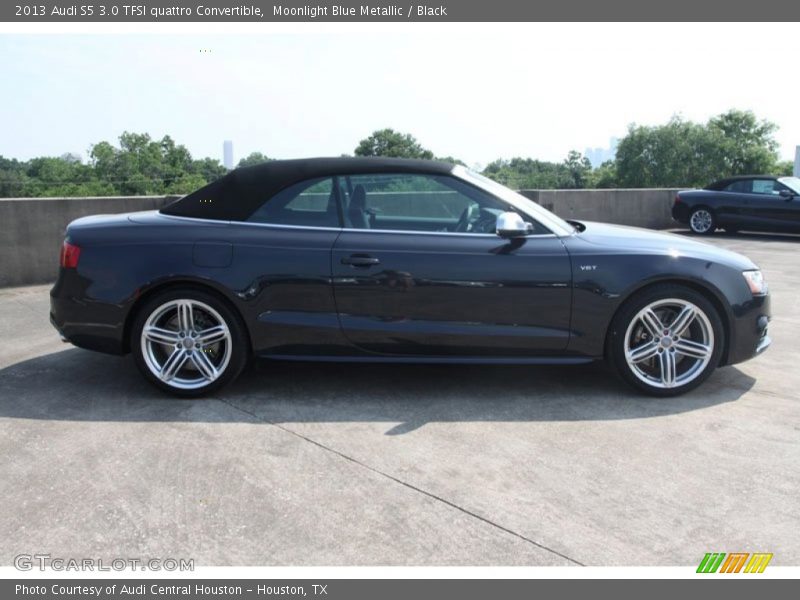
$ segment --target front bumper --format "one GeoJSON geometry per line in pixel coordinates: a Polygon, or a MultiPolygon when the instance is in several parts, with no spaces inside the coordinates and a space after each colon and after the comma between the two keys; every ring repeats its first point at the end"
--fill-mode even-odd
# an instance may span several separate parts
{"type": "Polygon", "coordinates": [[[755,297],[746,306],[742,306],[731,322],[727,364],[736,364],[750,359],[762,353],[770,346],[772,341],[769,335],[769,324],[771,320],[771,302],[769,294],[764,296],[755,297]]]}

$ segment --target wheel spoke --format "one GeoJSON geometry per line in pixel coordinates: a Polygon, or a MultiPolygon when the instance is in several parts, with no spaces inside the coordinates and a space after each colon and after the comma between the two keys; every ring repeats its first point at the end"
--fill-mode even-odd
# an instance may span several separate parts
{"type": "Polygon", "coordinates": [[[154,343],[170,345],[176,345],[179,341],[178,332],[154,326],[149,326],[144,329],[144,335],[146,339],[154,343]]]}
{"type": "Polygon", "coordinates": [[[161,379],[166,382],[171,381],[184,365],[188,357],[185,351],[181,348],[174,350],[164,363],[159,374],[161,379]]]}
{"type": "Polygon", "coordinates": [[[217,368],[214,366],[206,352],[200,351],[191,352],[190,358],[192,362],[198,370],[207,380],[212,381],[216,379],[218,375],[217,368]]]}
{"type": "Polygon", "coordinates": [[[652,337],[657,338],[661,336],[664,329],[664,326],[660,319],[652,309],[648,308],[642,315],[641,319],[643,323],[652,337]]]}
{"type": "Polygon", "coordinates": [[[661,375],[661,382],[666,387],[673,387],[676,379],[676,363],[674,353],[668,351],[664,351],[659,354],[659,359],[661,375]]]}
{"type": "Polygon", "coordinates": [[[219,325],[199,331],[196,340],[198,344],[209,345],[221,341],[227,338],[228,334],[228,328],[224,325],[219,325]]]}
{"type": "Polygon", "coordinates": [[[192,302],[187,301],[183,301],[178,304],[178,323],[180,331],[184,333],[187,333],[193,330],[194,326],[194,319],[192,302]]]}
{"type": "Polygon", "coordinates": [[[640,345],[632,349],[628,353],[628,358],[631,362],[636,363],[642,362],[650,359],[656,355],[659,345],[657,341],[651,341],[640,345]]]}
{"type": "Polygon", "coordinates": [[[707,358],[711,355],[712,349],[710,346],[691,340],[682,338],[675,341],[675,349],[677,353],[694,358],[703,359],[707,358]]]}
{"type": "Polygon", "coordinates": [[[675,318],[670,326],[671,335],[674,337],[680,336],[691,324],[694,320],[697,314],[695,307],[692,305],[686,305],[675,318]]]}

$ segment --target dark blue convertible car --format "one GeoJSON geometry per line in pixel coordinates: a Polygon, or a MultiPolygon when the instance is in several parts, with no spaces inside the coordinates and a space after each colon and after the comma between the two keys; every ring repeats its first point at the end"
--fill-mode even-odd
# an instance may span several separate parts
{"type": "Polygon", "coordinates": [[[800,178],[767,176],[734,176],[715,182],[703,189],[682,191],[677,194],[672,212],[674,219],[689,226],[695,234],[710,234],[720,227],[732,233],[742,230],[784,232],[800,232],[800,178]]]}
{"type": "Polygon", "coordinates": [[[748,360],[769,346],[770,301],[765,280],[755,264],[746,257],[680,236],[608,224],[563,220],[523,196],[465,168],[442,162],[391,159],[336,158],[281,161],[240,169],[158,211],[82,218],[68,225],[59,278],[52,291],[51,321],[66,340],[84,348],[113,353],[132,353],[144,376],[159,388],[184,397],[212,392],[236,377],[253,356],[290,360],[506,364],[574,364],[606,359],[629,384],[646,393],[664,397],[685,392],[702,383],[717,366],[748,360]]]}

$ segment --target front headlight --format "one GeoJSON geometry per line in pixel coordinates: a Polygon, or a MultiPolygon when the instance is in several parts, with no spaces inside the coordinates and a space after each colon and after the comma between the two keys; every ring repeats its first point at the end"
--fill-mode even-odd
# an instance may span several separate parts
{"type": "Polygon", "coordinates": [[[766,295],[768,292],[768,287],[760,270],[751,270],[749,271],[744,271],[743,275],[751,291],[754,296],[766,295]]]}

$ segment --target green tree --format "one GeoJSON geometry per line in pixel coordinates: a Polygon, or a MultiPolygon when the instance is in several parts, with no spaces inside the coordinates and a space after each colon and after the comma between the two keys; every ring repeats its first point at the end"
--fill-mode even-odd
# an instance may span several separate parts
{"type": "Polygon", "coordinates": [[[430,150],[423,148],[412,134],[405,134],[389,128],[373,132],[370,136],[360,141],[354,152],[355,156],[374,156],[391,157],[432,160],[434,155],[430,150]]]}
{"type": "Polygon", "coordinates": [[[260,152],[252,152],[246,157],[241,159],[238,164],[237,167],[241,168],[258,164],[266,162],[273,160],[260,152]]]}
{"type": "Polygon", "coordinates": [[[516,157],[509,159],[498,159],[488,164],[483,171],[484,175],[502,184],[515,189],[554,189],[559,187],[564,166],[555,163],[527,158],[516,157]]]}
{"type": "Polygon", "coordinates": [[[92,146],[90,153],[93,168],[99,180],[111,184],[116,192],[121,195],[140,195],[188,192],[191,185],[199,187],[225,173],[224,168],[217,160],[211,159],[194,160],[186,147],[177,143],[169,136],[165,136],[159,140],[154,140],[147,134],[124,132],[119,139],[119,149],[104,141],[92,146]]]}
{"type": "Polygon", "coordinates": [[[459,165],[466,166],[466,163],[459,159],[448,155],[443,157],[435,156],[435,160],[459,165]]]}
{"type": "Polygon", "coordinates": [[[28,185],[28,177],[26,171],[25,164],[15,159],[10,159],[0,156],[0,197],[26,197],[31,196],[30,189],[28,185]]]}
{"type": "Polygon", "coordinates": [[[98,180],[90,165],[86,165],[70,156],[66,157],[41,157],[30,160],[26,166],[26,181],[27,195],[44,197],[51,196],[104,195],[113,192],[113,187],[98,180]]]}
{"type": "Polygon", "coordinates": [[[575,150],[571,150],[563,163],[568,177],[565,187],[572,189],[579,189],[587,187],[592,169],[590,160],[575,150]]]}
{"type": "Polygon", "coordinates": [[[195,173],[184,173],[178,178],[171,181],[164,191],[167,194],[183,195],[189,193],[202,187],[208,183],[206,179],[201,174],[195,173]]]}
{"type": "Polygon", "coordinates": [[[793,175],[793,170],[794,166],[793,161],[779,161],[776,165],[773,171],[775,175],[785,176],[789,176],[793,175]]]}
{"type": "Polygon", "coordinates": [[[575,151],[570,151],[563,162],[557,163],[526,158],[516,157],[509,160],[499,159],[488,164],[483,171],[484,175],[514,189],[574,189],[586,187],[591,179],[591,164],[587,158],[575,151]]]}
{"type": "Polygon", "coordinates": [[[197,175],[201,176],[205,182],[210,182],[220,178],[228,172],[224,165],[217,159],[214,159],[206,157],[208,158],[198,159],[192,161],[190,172],[197,175]]]}
{"type": "Polygon", "coordinates": [[[775,124],[765,120],[758,120],[751,111],[732,110],[709,119],[708,128],[712,135],[718,134],[721,138],[721,166],[731,174],[746,174],[769,173],[777,166],[777,154],[778,144],[773,136],[778,128],[775,124]]]}
{"type": "Polygon", "coordinates": [[[614,160],[607,160],[591,172],[587,184],[588,188],[606,189],[618,187],[617,180],[616,164],[614,160]]]}
{"type": "Polygon", "coordinates": [[[777,126],[766,121],[760,121],[750,112],[732,110],[712,118],[705,124],[693,123],[675,115],[666,125],[648,127],[631,125],[626,136],[619,143],[615,160],[618,182],[621,187],[668,187],[703,186],[714,180],[733,175],[767,173],[773,172],[778,166],[777,145],[773,137],[777,126]]]}

